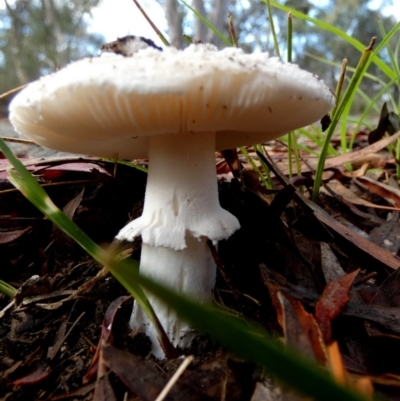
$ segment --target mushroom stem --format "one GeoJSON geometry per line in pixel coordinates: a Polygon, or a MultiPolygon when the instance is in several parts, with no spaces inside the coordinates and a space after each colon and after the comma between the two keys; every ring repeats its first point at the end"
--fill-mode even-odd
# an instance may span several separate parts
{"type": "MultiPolygon", "coordinates": [[[[218,193],[215,164],[215,133],[206,132],[192,133],[184,133],[150,137],[149,168],[144,207],[142,216],[130,223],[119,232],[117,239],[132,241],[135,236],[142,235],[143,244],[140,268],[141,273],[179,292],[202,302],[211,300],[215,281],[215,265],[207,244],[208,238],[215,243],[228,237],[240,227],[238,220],[228,212],[220,207],[218,193]]],[[[173,311],[152,296],[148,295],[153,308],[172,343],[182,348],[188,347],[193,337],[193,330],[185,323],[181,322],[173,311]]],[[[156,333],[146,317],[139,307],[135,305],[131,320],[131,328],[143,330],[151,339],[153,346],[152,353],[160,359],[164,354],[156,338],[156,333]]]]}
{"type": "MultiPolygon", "coordinates": [[[[143,243],[140,265],[140,273],[179,292],[193,298],[200,302],[212,301],[212,291],[215,285],[216,267],[205,238],[200,240],[190,237],[186,238],[187,246],[184,250],[177,251],[163,247],[154,247],[143,243]]],[[[180,320],[176,313],[155,296],[145,292],[159,320],[172,344],[181,348],[185,348],[189,346],[195,334],[194,330],[185,322],[180,320]]],[[[139,330],[145,333],[150,338],[152,345],[152,352],[155,357],[160,359],[165,357],[164,352],[160,345],[156,331],[141,308],[135,303],[130,321],[130,326],[134,331],[139,330]]]]}
{"type": "Polygon", "coordinates": [[[203,132],[191,133],[184,133],[154,136],[150,138],[149,161],[149,168],[143,213],[141,217],[131,222],[119,232],[117,239],[131,241],[137,236],[141,235],[144,243],[157,247],[161,246],[180,251],[186,247],[186,236],[197,238],[206,237],[216,243],[220,240],[227,238],[240,227],[238,220],[231,214],[222,208],[219,203],[215,164],[215,133],[209,132],[203,132]]]}

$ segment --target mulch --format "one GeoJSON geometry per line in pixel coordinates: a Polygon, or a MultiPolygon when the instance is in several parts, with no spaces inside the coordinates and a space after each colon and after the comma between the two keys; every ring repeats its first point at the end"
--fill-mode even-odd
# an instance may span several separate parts
{"type": "MultiPolygon", "coordinates": [[[[308,200],[313,172],[307,171],[291,180],[275,169],[275,191],[268,191],[260,186],[252,171],[235,168],[242,159],[232,155],[225,155],[237,178],[226,178],[231,172],[222,158],[218,166],[220,203],[238,218],[243,228],[218,246],[219,263],[215,301],[218,305],[259,325],[307,355],[366,394],[383,395],[391,400],[400,400],[400,279],[398,254],[400,249],[399,214],[396,205],[369,188],[356,197],[372,204],[353,203],[329,190],[321,194],[318,205],[308,200]]],[[[184,355],[194,355],[194,359],[168,395],[167,400],[295,400],[297,396],[280,387],[270,376],[249,362],[241,359],[206,335],[200,335],[190,350],[181,351],[182,358],[158,362],[150,356],[148,339],[139,333],[130,333],[128,323],[133,301],[124,288],[110,275],[95,278],[101,268],[27,201],[9,182],[0,163],[0,279],[19,289],[13,300],[0,294],[0,399],[9,401],[48,400],[154,400],[181,363],[184,355]]],[[[93,240],[102,245],[109,244],[127,219],[141,214],[147,174],[128,166],[118,165],[116,175],[113,164],[94,159],[74,158],[36,161],[29,167],[59,208],[63,209],[93,240]]],[[[344,175],[343,170],[334,169],[325,182],[337,180],[349,189],[356,178],[344,175]]],[[[395,163],[382,155],[386,176],[393,176],[395,163]]],[[[283,151],[277,142],[268,149],[276,162],[283,151]]],[[[128,245],[136,259],[140,257],[140,239],[128,245]]]]}

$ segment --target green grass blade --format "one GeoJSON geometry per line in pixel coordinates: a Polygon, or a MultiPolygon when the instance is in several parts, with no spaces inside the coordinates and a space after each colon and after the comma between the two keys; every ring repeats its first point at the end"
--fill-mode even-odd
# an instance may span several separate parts
{"type": "Polygon", "coordinates": [[[12,297],[16,294],[17,290],[16,288],[15,288],[11,285],[7,283],[2,280],[0,280],[0,292],[11,298],[12,297]]]}
{"type": "Polygon", "coordinates": [[[289,12],[287,18],[287,60],[290,64],[292,61],[292,56],[293,28],[293,21],[292,14],[293,13],[289,12]]]}
{"type": "Polygon", "coordinates": [[[148,290],[152,292],[165,302],[176,310],[181,317],[190,322],[202,331],[210,334],[216,339],[233,351],[247,360],[253,361],[283,382],[298,391],[313,397],[317,400],[326,401],[367,401],[364,397],[336,383],[331,375],[324,369],[308,360],[297,352],[284,346],[279,342],[271,338],[267,332],[237,318],[232,317],[210,305],[200,305],[191,300],[176,293],[144,277],[140,277],[139,282],[148,290]]]}
{"type": "Polygon", "coordinates": [[[280,58],[281,58],[279,46],[279,43],[277,37],[274,23],[273,19],[272,10],[270,2],[270,0],[266,0],[267,7],[268,11],[268,16],[271,32],[273,39],[275,52],[277,57],[280,58]]]}
{"type": "Polygon", "coordinates": [[[148,171],[148,169],[147,168],[131,162],[126,160],[117,159],[117,160],[113,158],[101,158],[99,159],[107,162],[114,163],[115,163],[127,166],[133,168],[134,168],[142,172],[147,173],[148,171]]]}
{"type": "Polygon", "coordinates": [[[81,231],[79,227],[54,205],[45,192],[17,158],[13,154],[4,141],[0,139],[0,148],[17,171],[9,170],[11,180],[43,213],[69,235],[99,263],[108,267],[110,271],[133,296],[140,302],[146,302],[137,298],[143,291],[139,284],[156,295],[176,310],[179,315],[204,331],[209,333],[222,343],[246,359],[254,362],[267,369],[271,373],[288,385],[321,401],[366,401],[366,399],[347,388],[340,386],[327,371],[314,363],[309,361],[298,353],[285,347],[275,340],[271,339],[267,333],[258,328],[252,327],[237,318],[233,318],[209,305],[201,305],[139,275],[138,263],[130,260],[117,260],[114,254],[106,251],[99,247],[81,231]]]}
{"type": "MultiPolygon", "coordinates": [[[[305,51],[304,55],[313,59],[321,62],[328,65],[332,66],[336,68],[341,68],[341,64],[337,62],[329,60],[323,57],[315,55],[311,53],[305,51]]],[[[376,76],[367,72],[363,75],[366,80],[367,78],[378,84],[385,85],[385,81],[379,77],[376,76]]],[[[347,65],[347,71],[354,72],[356,68],[351,66],[347,65]]],[[[397,77],[393,78],[396,79],[397,77]]]]}
{"type": "MultiPolygon", "coordinates": [[[[253,169],[258,175],[265,187],[265,188],[270,189],[271,189],[270,183],[266,180],[264,176],[256,164],[253,158],[250,156],[245,147],[239,147],[240,150],[247,159],[251,165],[253,169]]],[[[254,145],[254,147],[256,146],[258,145],[254,145]]]]}
{"type": "Polygon", "coordinates": [[[266,154],[265,153],[263,146],[261,144],[260,144],[253,145],[253,146],[257,153],[257,157],[265,174],[266,178],[266,180],[268,184],[266,188],[268,189],[272,189],[274,188],[274,184],[271,176],[269,168],[266,164],[263,159],[258,156],[258,152],[262,154],[266,154]]]}
{"type": "Polygon", "coordinates": [[[322,180],[322,176],[331,138],[342,114],[348,106],[350,107],[358,86],[369,64],[369,60],[372,54],[372,50],[374,42],[374,39],[369,46],[364,51],[357,66],[356,70],[352,77],[348,86],[342,98],[335,109],[335,112],[332,116],[332,121],[328,129],[321,152],[315,176],[312,198],[315,203],[318,198],[319,190],[322,180]]]}
{"type": "MultiPolygon", "coordinates": [[[[287,13],[291,12],[294,17],[307,21],[312,23],[321,29],[331,33],[337,37],[337,38],[341,38],[354,47],[362,53],[364,52],[365,45],[356,39],[348,35],[340,29],[334,26],[327,23],[311,17],[305,14],[295,10],[291,8],[280,4],[274,0],[270,0],[270,5],[278,9],[287,13]]],[[[377,57],[373,61],[385,75],[392,79],[397,75],[384,61],[377,57]]],[[[391,31],[395,30],[396,32],[400,27],[400,22],[395,25],[395,26],[391,31]]],[[[261,1],[265,2],[268,0],[263,0],[261,1]]]]}

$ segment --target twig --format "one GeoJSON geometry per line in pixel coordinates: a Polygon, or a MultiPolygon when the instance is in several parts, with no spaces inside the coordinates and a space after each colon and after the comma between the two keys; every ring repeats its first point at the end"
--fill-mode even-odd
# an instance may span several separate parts
{"type": "MultiPolygon", "coordinates": [[[[34,142],[29,140],[17,138],[7,137],[1,137],[1,139],[2,139],[6,142],[14,143],[18,143],[28,145],[41,146],[34,142]]],[[[1,98],[2,94],[0,97],[1,98]]]]}
{"type": "Polygon", "coordinates": [[[170,46],[169,42],[153,22],[141,6],[137,0],[133,0],[133,1],[139,10],[159,37],[165,46],[170,46]]]}
{"type": "Polygon", "coordinates": [[[27,84],[24,84],[24,85],[17,87],[4,93],[0,95],[0,99],[2,99],[21,90],[27,86],[27,84]]]}
{"type": "Polygon", "coordinates": [[[227,15],[228,21],[229,29],[231,36],[232,41],[235,47],[239,47],[238,44],[237,38],[235,30],[233,23],[233,18],[231,14],[229,14],[227,15]]]}
{"type": "Polygon", "coordinates": [[[0,320],[3,316],[4,318],[5,313],[15,304],[15,300],[12,301],[4,308],[0,311],[0,320]]]}
{"type": "Polygon", "coordinates": [[[171,378],[170,379],[164,388],[158,396],[155,401],[163,401],[177,381],[192,361],[193,361],[194,357],[195,356],[191,355],[187,357],[186,357],[182,363],[171,378]]]}

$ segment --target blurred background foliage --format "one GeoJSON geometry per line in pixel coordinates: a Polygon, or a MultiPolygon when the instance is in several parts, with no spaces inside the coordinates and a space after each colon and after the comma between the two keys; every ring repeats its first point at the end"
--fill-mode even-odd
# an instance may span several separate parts
{"type": "Polygon", "coordinates": [[[41,75],[54,71],[72,60],[76,60],[89,54],[96,54],[103,41],[102,35],[87,34],[87,21],[84,17],[89,13],[91,9],[99,4],[100,0],[70,0],[66,1],[52,0],[1,0],[0,17],[0,93],[36,79],[41,75]]]}
{"type": "MultiPolygon", "coordinates": [[[[101,0],[0,0],[0,44],[0,93],[36,79],[41,75],[54,71],[70,61],[89,55],[95,55],[104,41],[101,32],[97,34],[89,33],[87,29],[91,8],[98,6],[101,0]]],[[[380,13],[392,0],[281,0],[280,3],[291,7],[321,21],[328,22],[367,45],[373,35],[379,40],[382,36],[378,22],[379,17],[385,30],[389,31],[397,22],[393,16],[380,13]]],[[[266,4],[258,0],[192,0],[191,5],[229,38],[227,14],[232,14],[239,44],[245,51],[263,50],[275,55],[274,47],[269,24],[266,4]]],[[[339,67],[327,63],[340,64],[343,58],[347,58],[350,66],[355,67],[360,55],[352,46],[328,32],[324,31],[305,21],[293,19],[293,61],[302,67],[311,71],[322,77],[331,88],[335,88],[339,67]]],[[[182,34],[187,34],[195,40],[200,40],[222,46],[218,37],[195,18],[191,12],[177,0],[159,0],[164,7],[168,28],[167,36],[172,44],[178,47],[186,46],[182,34]]],[[[287,14],[278,10],[274,10],[274,20],[281,48],[284,55],[286,38],[287,14]]],[[[371,97],[379,90],[379,83],[367,79],[361,88],[371,97]]],[[[372,64],[368,72],[379,78],[382,73],[372,64]]],[[[380,56],[389,63],[389,56],[385,53],[380,56]]],[[[398,36],[392,39],[393,47],[399,40],[398,36]]],[[[356,105],[360,110],[364,106],[361,101],[356,105]]]]}

